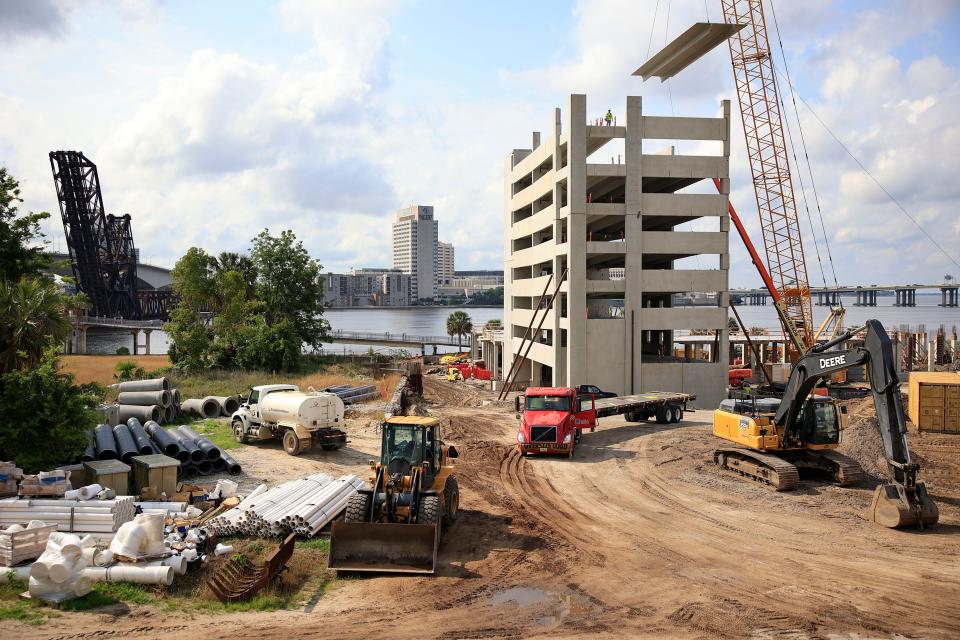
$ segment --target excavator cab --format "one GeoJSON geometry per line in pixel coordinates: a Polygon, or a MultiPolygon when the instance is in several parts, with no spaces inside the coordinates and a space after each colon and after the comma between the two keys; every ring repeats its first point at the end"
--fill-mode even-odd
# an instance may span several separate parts
{"type": "Polygon", "coordinates": [[[442,525],[448,525],[457,519],[459,508],[459,492],[452,462],[459,454],[454,446],[444,444],[439,437],[439,419],[432,417],[410,416],[394,416],[383,422],[380,461],[372,465],[371,488],[359,490],[348,502],[344,521],[333,523],[328,566],[337,570],[383,572],[434,573],[442,525]]]}
{"type": "Polygon", "coordinates": [[[840,443],[841,425],[840,414],[837,403],[831,398],[822,396],[811,396],[805,402],[798,419],[801,423],[798,430],[801,440],[811,448],[831,448],[836,446],[840,443]]]}

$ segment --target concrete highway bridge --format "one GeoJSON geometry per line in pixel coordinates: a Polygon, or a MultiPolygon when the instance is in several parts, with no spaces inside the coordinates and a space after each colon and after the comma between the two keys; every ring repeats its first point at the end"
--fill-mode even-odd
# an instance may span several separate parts
{"type": "MultiPolygon", "coordinates": [[[[951,282],[936,284],[872,285],[857,286],[823,287],[810,287],[811,294],[817,306],[829,306],[838,305],[841,294],[856,295],[855,306],[877,306],[877,298],[879,293],[893,292],[896,297],[895,306],[910,307],[916,306],[916,291],[921,290],[940,290],[941,296],[940,307],[960,307],[960,284],[951,282]]],[[[742,304],[753,306],[765,306],[771,296],[766,289],[730,289],[731,297],[738,297],[742,304]]]]}

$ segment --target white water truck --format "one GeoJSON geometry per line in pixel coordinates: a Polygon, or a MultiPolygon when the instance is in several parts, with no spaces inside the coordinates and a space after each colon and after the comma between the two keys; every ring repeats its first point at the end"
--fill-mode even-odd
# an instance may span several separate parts
{"type": "Polygon", "coordinates": [[[285,452],[291,455],[298,455],[318,444],[323,450],[331,451],[342,447],[347,443],[346,433],[340,429],[344,422],[344,403],[336,394],[311,391],[304,394],[296,385],[284,384],[253,386],[249,391],[246,399],[232,416],[231,421],[235,439],[242,443],[277,439],[281,440],[285,452]]]}

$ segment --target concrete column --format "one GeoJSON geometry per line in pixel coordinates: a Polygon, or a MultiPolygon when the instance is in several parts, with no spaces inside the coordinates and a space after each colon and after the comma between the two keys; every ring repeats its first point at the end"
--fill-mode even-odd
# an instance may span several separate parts
{"type": "Polygon", "coordinates": [[[132,355],[138,355],[139,329],[135,329],[131,331],[133,339],[132,355]]]}
{"type": "Polygon", "coordinates": [[[643,284],[642,253],[642,146],[643,138],[642,97],[629,95],[626,100],[625,175],[625,197],[624,240],[626,245],[624,318],[622,324],[625,337],[624,344],[625,351],[623,375],[623,388],[626,393],[638,393],[642,388],[642,356],[641,327],[643,284]]]}
{"type": "MultiPolygon", "coordinates": [[[[568,120],[568,148],[569,160],[567,236],[568,293],[567,297],[569,329],[566,352],[567,385],[572,386],[588,382],[586,375],[587,354],[586,347],[586,231],[586,95],[573,93],[569,98],[566,116],[568,120]]],[[[535,380],[540,375],[537,370],[535,380]]]]}
{"type": "Polygon", "coordinates": [[[78,353],[84,354],[88,353],[87,348],[87,337],[88,327],[82,325],[79,329],[79,339],[80,337],[79,351],[77,351],[75,344],[75,352],[80,352],[78,353]]]}
{"type": "Polygon", "coordinates": [[[145,354],[150,356],[150,339],[152,331],[153,330],[147,329],[144,330],[145,338],[145,354]]]}

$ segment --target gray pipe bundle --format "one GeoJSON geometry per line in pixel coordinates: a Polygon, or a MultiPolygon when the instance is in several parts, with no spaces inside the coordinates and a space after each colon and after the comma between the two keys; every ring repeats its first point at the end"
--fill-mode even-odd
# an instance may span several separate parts
{"type": "Polygon", "coordinates": [[[219,405],[222,416],[230,416],[239,409],[240,404],[236,396],[209,396],[204,398],[204,402],[211,400],[215,401],[219,405]]]}
{"type": "Polygon", "coordinates": [[[121,404],[118,408],[118,423],[125,423],[131,418],[136,418],[145,425],[147,421],[159,421],[162,419],[161,408],[155,405],[150,406],[128,405],[121,404]]]}
{"type": "Polygon", "coordinates": [[[172,404],[164,409],[164,421],[167,423],[171,423],[175,421],[177,413],[176,407],[172,404]]]}
{"type": "Polygon", "coordinates": [[[154,453],[154,448],[150,439],[139,420],[135,418],[131,418],[127,421],[127,425],[141,455],[149,455],[154,453]]]}
{"type": "Polygon", "coordinates": [[[218,417],[221,413],[221,406],[215,399],[209,397],[202,399],[189,399],[182,402],[181,407],[183,412],[198,416],[204,418],[213,418],[218,417]]]}
{"type": "Polygon", "coordinates": [[[120,392],[149,391],[170,390],[170,385],[167,378],[163,377],[154,379],[128,381],[120,383],[118,386],[120,392]]]}
{"type": "Polygon", "coordinates": [[[191,477],[197,475],[197,468],[193,463],[189,463],[179,465],[180,470],[182,470],[182,477],[191,477]]]}
{"type": "Polygon", "coordinates": [[[230,475],[239,475],[241,472],[241,467],[239,463],[234,459],[226,452],[222,450],[220,460],[226,464],[226,469],[230,475]]]}
{"type": "Polygon", "coordinates": [[[178,439],[174,438],[170,435],[155,421],[148,421],[144,426],[145,430],[163,451],[164,454],[170,457],[174,457],[182,463],[189,459],[189,455],[186,451],[180,444],[178,439]]]}
{"type": "Polygon", "coordinates": [[[170,428],[165,431],[179,443],[182,448],[187,451],[190,462],[197,464],[206,459],[206,455],[199,448],[199,447],[188,438],[174,428],[170,428]]]}
{"type": "Polygon", "coordinates": [[[170,407],[174,398],[168,390],[158,390],[156,391],[123,391],[118,394],[117,401],[122,405],[139,405],[143,406],[158,405],[164,408],[170,407]]]}
{"type": "Polygon", "coordinates": [[[118,456],[124,463],[128,463],[132,457],[139,454],[140,452],[126,424],[120,424],[113,427],[113,431],[118,450],[118,456]]]}
{"type": "Polygon", "coordinates": [[[86,448],[81,458],[82,462],[87,462],[96,460],[96,452],[94,444],[91,438],[91,441],[86,448]]]}
{"type": "Polygon", "coordinates": [[[181,395],[178,389],[172,389],[171,391],[173,398],[173,404],[177,406],[181,405],[182,402],[181,395]]]}
{"type": "Polygon", "coordinates": [[[196,445],[204,454],[207,460],[213,461],[221,458],[221,450],[209,440],[199,435],[191,429],[185,425],[177,428],[178,431],[196,445]]]}
{"type": "Polygon", "coordinates": [[[213,466],[211,462],[207,460],[204,460],[197,463],[196,467],[199,474],[205,476],[211,474],[213,470],[213,466]]]}
{"type": "Polygon", "coordinates": [[[109,425],[106,424],[96,425],[94,432],[94,440],[97,459],[102,460],[117,459],[117,449],[113,431],[109,425]]]}

